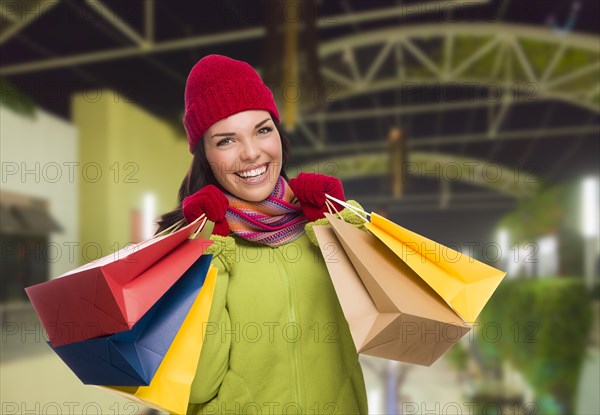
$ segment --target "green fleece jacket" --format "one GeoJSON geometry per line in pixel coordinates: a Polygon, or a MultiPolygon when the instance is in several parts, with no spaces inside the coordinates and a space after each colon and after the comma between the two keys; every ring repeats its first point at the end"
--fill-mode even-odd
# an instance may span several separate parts
{"type": "MultiPolygon", "coordinates": [[[[367,414],[367,400],[363,374],[352,338],[321,253],[315,242],[312,222],[305,227],[306,232],[296,240],[279,247],[272,247],[247,241],[236,236],[223,237],[212,236],[215,242],[209,251],[218,270],[217,282],[209,320],[205,330],[205,341],[192,387],[188,414],[367,414]]],[[[342,211],[344,218],[352,218],[348,211],[342,211]]],[[[315,224],[326,224],[327,220],[322,219],[315,224]]]]}

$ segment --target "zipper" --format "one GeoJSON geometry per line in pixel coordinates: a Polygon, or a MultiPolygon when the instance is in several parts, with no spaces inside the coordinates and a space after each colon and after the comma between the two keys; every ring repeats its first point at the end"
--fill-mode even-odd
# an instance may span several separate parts
{"type": "MultiPolygon", "coordinates": [[[[295,305],[295,296],[290,279],[286,261],[285,260],[277,248],[275,248],[276,253],[280,259],[284,269],[283,273],[284,275],[283,279],[288,293],[288,305],[289,303],[288,311],[290,322],[296,325],[297,321],[294,303],[295,305]]],[[[301,409],[302,414],[302,405],[300,372],[300,366],[298,360],[298,349],[300,340],[293,343],[293,359],[292,363],[294,380],[294,397],[301,409]]]]}

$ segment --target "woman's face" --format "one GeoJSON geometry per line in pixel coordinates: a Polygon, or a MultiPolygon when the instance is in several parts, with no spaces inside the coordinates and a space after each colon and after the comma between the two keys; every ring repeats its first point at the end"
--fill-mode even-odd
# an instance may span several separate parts
{"type": "Polygon", "coordinates": [[[250,110],[238,113],[217,122],[208,129],[203,137],[203,143],[207,160],[217,181],[221,186],[234,195],[244,200],[255,202],[265,200],[272,192],[282,169],[282,149],[280,136],[276,128],[269,112],[262,110],[250,110]]]}

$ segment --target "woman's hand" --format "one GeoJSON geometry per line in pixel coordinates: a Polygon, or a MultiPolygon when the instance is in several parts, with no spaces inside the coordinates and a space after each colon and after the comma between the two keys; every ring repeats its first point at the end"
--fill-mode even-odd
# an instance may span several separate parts
{"type": "MultiPolygon", "coordinates": [[[[298,200],[307,219],[311,222],[324,217],[324,213],[328,211],[327,207],[325,203],[326,199],[325,194],[328,194],[340,200],[345,201],[345,198],[342,184],[340,180],[334,177],[320,174],[308,173],[300,173],[297,178],[290,179],[289,184],[298,200]]],[[[344,208],[333,201],[334,206],[340,211],[344,208]]]]}
{"type": "Polygon", "coordinates": [[[204,213],[209,220],[215,223],[213,234],[224,236],[228,236],[230,229],[225,217],[226,212],[229,205],[228,200],[222,192],[214,185],[207,185],[193,194],[184,199],[182,205],[182,212],[188,224],[192,222],[204,213]]]}

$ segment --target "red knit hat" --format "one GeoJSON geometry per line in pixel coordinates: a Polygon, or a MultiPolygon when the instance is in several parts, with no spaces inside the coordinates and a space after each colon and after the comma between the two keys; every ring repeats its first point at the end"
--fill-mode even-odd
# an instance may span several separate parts
{"type": "Polygon", "coordinates": [[[185,88],[185,107],[184,124],[188,139],[190,152],[193,153],[197,143],[202,139],[204,133],[216,122],[242,111],[251,110],[267,110],[279,123],[279,114],[271,91],[264,83],[256,71],[247,63],[219,55],[208,55],[196,63],[188,76],[185,88]]]}

